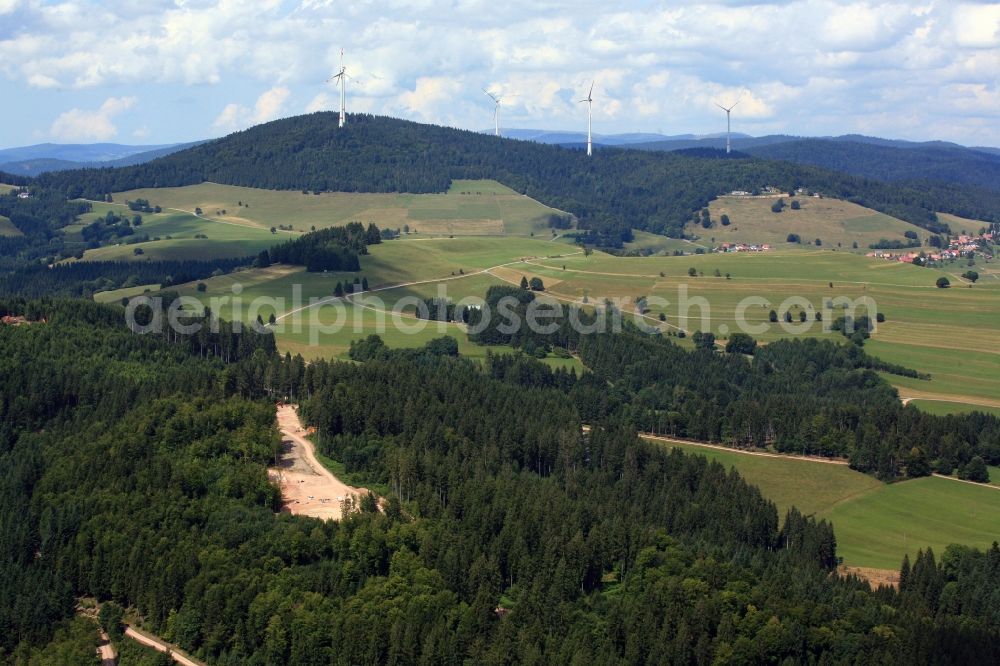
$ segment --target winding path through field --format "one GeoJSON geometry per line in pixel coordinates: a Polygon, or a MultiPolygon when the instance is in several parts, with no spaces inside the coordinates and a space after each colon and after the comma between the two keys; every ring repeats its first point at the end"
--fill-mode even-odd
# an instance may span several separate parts
{"type": "MultiPolygon", "coordinates": [[[[351,297],[359,295],[392,290],[413,286],[457,280],[487,274],[500,278],[490,272],[496,269],[526,263],[529,258],[523,258],[480,270],[462,274],[422,280],[399,283],[381,286],[364,291],[348,295],[351,297]]],[[[279,321],[304,310],[341,300],[349,300],[344,296],[331,296],[288,311],[276,317],[275,321],[279,321]]],[[[580,251],[558,256],[570,256],[583,253],[580,251]]]]}

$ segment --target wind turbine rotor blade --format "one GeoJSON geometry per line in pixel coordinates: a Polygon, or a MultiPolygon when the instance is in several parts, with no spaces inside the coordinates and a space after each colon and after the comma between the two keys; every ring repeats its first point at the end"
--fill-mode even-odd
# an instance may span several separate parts
{"type": "Polygon", "coordinates": [[[592,84],[588,92],[588,95],[587,100],[590,101],[592,100],[592,94],[596,81],[592,81],[592,84]]]}

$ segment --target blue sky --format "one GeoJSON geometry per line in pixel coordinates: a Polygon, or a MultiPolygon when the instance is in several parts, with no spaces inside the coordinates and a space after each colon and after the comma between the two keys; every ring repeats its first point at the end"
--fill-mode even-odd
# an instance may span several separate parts
{"type": "Polygon", "coordinates": [[[472,129],[492,126],[492,105],[482,92],[484,86],[504,94],[503,126],[585,130],[587,116],[578,101],[595,78],[595,133],[657,131],[670,134],[724,131],[725,115],[712,104],[742,99],[733,114],[733,130],[757,135],[777,132],[804,135],[856,133],[918,140],[947,139],[970,145],[1000,145],[1000,3],[927,1],[908,2],[834,2],[826,0],[679,2],[436,1],[262,0],[256,2],[193,0],[0,0],[0,148],[42,142],[170,143],[219,136],[263,121],[337,106],[337,91],[323,82],[338,66],[341,47],[354,80],[349,86],[349,110],[373,112],[472,129]]]}

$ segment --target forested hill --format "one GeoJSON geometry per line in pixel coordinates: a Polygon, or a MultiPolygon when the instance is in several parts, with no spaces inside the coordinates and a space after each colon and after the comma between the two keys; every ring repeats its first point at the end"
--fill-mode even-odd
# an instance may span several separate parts
{"type": "Polygon", "coordinates": [[[858,141],[838,141],[822,139],[804,139],[790,142],[741,148],[752,155],[766,159],[782,160],[824,168],[883,181],[913,184],[919,181],[959,184],[1000,191],[1000,155],[951,145],[921,144],[905,147],[858,141]]]}
{"type": "Polygon", "coordinates": [[[750,190],[771,186],[787,189],[802,186],[856,202],[931,229],[937,225],[935,210],[983,220],[1000,220],[1000,193],[946,189],[909,189],[803,165],[750,158],[722,159],[723,154],[705,157],[606,148],[590,159],[580,151],[383,117],[352,115],[345,128],[338,128],[335,113],[317,113],[270,122],[148,163],[117,169],[92,169],[43,174],[37,183],[59,188],[70,197],[84,196],[98,198],[107,193],[143,187],[181,186],[207,181],[261,188],[331,191],[404,192],[422,193],[446,191],[452,178],[492,178],[554,207],[574,213],[598,244],[617,245],[629,238],[632,227],[679,237],[692,214],[718,195],[735,189],[750,190]]]}
{"type": "Polygon", "coordinates": [[[780,522],[775,506],[721,464],[641,442],[629,429],[597,426],[584,435],[578,410],[548,367],[528,358],[480,362],[409,350],[355,364],[279,357],[269,337],[244,330],[229,354],[211,351],[233,337],[134,335],[121,325],[121,308],[76,301],[0,301],[0,314],[22,315],[32,323],[0,329],[0,541],[0,665],[95,663],[92,644],[79,659],[45,659],[40,652],[83,596],[128,607],[149,628],[210,664],[222,666],[390,664],[676,664],[995,663],[1000,659],[1000,616],[995,582],[1000,574],[1000,549],[948,548],[938,561],[928,550],[902,571],[900,592],[832,575],[836,546],[832,526],[790,510],[780,522]],[[383,512],[371,497],[345,520],[328,522],[276,512],[281,501],[264,468],[281,449],[274,427],[274,399],[295,395],[321,449],[343,461],[348,470],[387,490],[383,512]]]}

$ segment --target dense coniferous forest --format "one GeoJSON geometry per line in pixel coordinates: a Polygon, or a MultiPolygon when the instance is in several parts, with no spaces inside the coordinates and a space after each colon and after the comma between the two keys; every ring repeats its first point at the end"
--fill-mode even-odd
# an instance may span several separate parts
{"type": "Polygon", "coordinates": [[[887,182],[898,182],[920,188],[925,183],[951,183],[996,191],[1000,189],[1000,155],[955,146],[937,145],[914,145],[902,147],[844,140],[803,139],[750,148],[746,151],[758,157],[809,165],[887,182]]]}
{"type": "Polygon", "coordinates": [[[368,254],[367,245],[382,243],[381,233],[373,223],[366,227],[358,222],[352,222],[343,227],[333,227],[308,233],[275,246],[269,252],[270,261],[306,266],[309,272],[336,271],[360,271],[360,266],[358,256],[368,254]]]}
{"type": "Polygon", "coordinates": [[[782,518],[755,488],[706,458],[656,448],[609,418],[583,433],[577,379],[524,357],[489,357],[486,366],[448,355],[432,343],[426,352],[375,350],[364,364],[303,360],[274,354],[272,337],[244,331],[233,355],[205,354],[192,336],[133,334],[121,325],[122,308],[81,301],[14,301],[0,307],[36,323],[0,328],[0,405],[3,409],[0,457],[0,660],[13,664],[80,647],[79,624],[67,624],[77,596],[87,595],[135,609],[149,628],[214,664],[505,663],[995,663],[1000,657],[999,552],[952,547],[938,559],[928,552],[903,565],[902,591],[872,590],[859,581],[830,575],[837,558],[832,527],[792,511],[782,518]],[[264,468],[278,450],[272,400],[296,398],[323,451],[342,460],[351,472],[389,489],[382,511],[369,501],[340,523],[276,514],[279,497],[264,468]]]}
{"type": "Polygon", "coordinates": [[[260,188],[326,191],[407,192],[445,192],[453,178],[493,178],[546,204],[576,214],[583,229],[592,231],[584,240],[617,247],[636,228],[679,237],[692,212],[704,208],[712,198],[732,190],[757,190],[772,185],[786,190],[800,186],[856,202],[938,232],[936,210],[987,221],[1000,220],[1000,193],[955,186],[915,188],[883,183],[803,165],[757,159],[722,159],[724,152],[714,158],[610,148],[589,159],[580,151],[522,141],[502,140],[482,134],[382,117],[353,115],[345,128],[339,130],[333,113],[319,113],[271,122],[144,164],[117,169],[92,169],[43,174],[36,182],[61,190],[69,197],[102,198],[106,193],[145,187],[183,186],[209,181],[260,188]],[[329,168],[339,162],[346,168],[329,168]]]}
{"type": "Polygon", "coordinates": [[[60,264],[50,267],[38,264],[23,267],[5,274],[0,273],[0,295],[34,297],[46,296],[89,297],[97,292],[147,284],[159,284],[164,287],[206,278],[216,274],[227,273],[242,266],[250,266],[252,257],[234,259],[217,259],[209,261],[193,260],[79,262],[60,264]]]}
{"type": "MultiPolygon", "coordinates": [[[[576,352],[592,374],[585,375],[573,391],[579,411],[588,422],[609,420],[643,431],[743,447],[773,447],[782,452],[849,458],[853,468],[889,481],[903,475],[927,475],[931,470],[946,474],[1000,462],[1000,418],[987,414],[936,416],[901,404],[897,391],[875,371],[920,378],[917,372],[867,356],[859,345],[809,339],[780,340],[761,347],[751,346],[752,360],[740,353],[717,353],[712,342],[692,352],[655,333],[641,332],[632,322],[622,321],[623,333],[611,333],[620,314],[607,307],[596,316],[567,305],[534,303],[535,293],[512,286],[492,286],[483,300],[492,314],[484,327],[481,312],[475,308],[462,313],[470,328],[470,340],[480,344],[509,344],[534,355],[560,348],[576,352]],[[552,328],[546,331],[527,325],[529,307],[535,305],[536,319],[552,328]]],[[[858,330],[864,330],[868,323],[859,319],[858,330]]]]}
{"type": "Polygon", "coordinates": [[[876,370],[899,371],[868,356],[858,347],[813,339],[780,340],[757,349],[752,361],[739,354],[720,354],[710,349],[687,351],[665,339],[625,333],[621,335],[589,335],[580,339],[580,360],[594,372],[594,382],[578,389],[579,410],[596,420],[604,418],[621,419],[640,430],[718,442],[739,447],[774,446],[778,451],[849,458],[853,468],[890,480],[904,474],[926,475],[931,468],[947,475],[967,467],[976,458],[994,464],[1000,461],[1000,419],[988,414],[934,416],[900,403],[897,391],[877,375],[876,370]]]}

